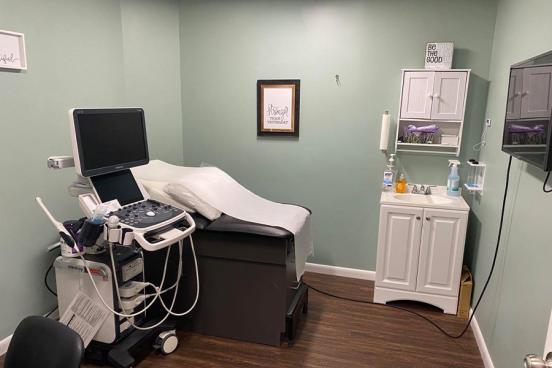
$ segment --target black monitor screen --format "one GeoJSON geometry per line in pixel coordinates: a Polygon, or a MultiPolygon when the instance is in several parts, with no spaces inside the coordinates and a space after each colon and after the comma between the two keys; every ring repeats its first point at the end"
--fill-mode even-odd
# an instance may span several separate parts
{"type": "Polygon", "coordinates": [[[144,114],[143,110],[138,108],[129,108],[127,109],[76,109],[73,113],[81,172],[83,176],[92,176],[124,169],[149,163],[144,114]]]}
{"type": "Polygon", "coordinates": [[[144,198],[130,170],[129,169],[92,177],[91,180],[101,202],[105,202],[117,199],[122,206],[143,200],[144,198]]]}

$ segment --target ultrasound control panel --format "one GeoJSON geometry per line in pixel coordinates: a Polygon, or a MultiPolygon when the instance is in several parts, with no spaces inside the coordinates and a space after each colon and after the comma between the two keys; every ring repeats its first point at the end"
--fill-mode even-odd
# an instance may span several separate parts
{"type": "Polygon", "coordinates": [[[121,223],[136,228],[147,228],[162,223],[183,213],[181,209],[149,199],[147,200],[123,206],[120,210],[109,213],[109,216],[114,215],[119,217],[121,223]]]}

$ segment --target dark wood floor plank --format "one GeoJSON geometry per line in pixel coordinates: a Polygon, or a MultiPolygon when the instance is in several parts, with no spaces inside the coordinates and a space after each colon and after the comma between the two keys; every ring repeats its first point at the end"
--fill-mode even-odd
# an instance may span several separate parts
{"type": "MultiPolygon", "coordinates": [[[[306,321],[301,328],[297,342],[292,346],[273,347],[183,332],[179,332],[180,346],[173,355],[165,356],[154,353],[140,364],[138,368],[164,368],[187,367],[203,368],[236,367],[252,368],[267,367],[292,368],[304,367],[353,368],[441,368],[446,367],[479,368],[484,367],[471,329],[464,337],[457,339],[447,338],[425,321],[406,312],[382,306],[357,303],[330,298],[310,290],[309,295],[309,311],[306,321]]],[[[304,279],[314,286],[329,292],[357,299],[373,300],[373,282],[332,276],[308,273],[304,279]]],[[[461,330],[466,321],[453,316],[445,315],[435,308],[416,303],[402,302],[396,304],[419,312],[433,319],[449,331],[455,333],[461,330]]],[[[90,368],[94,365],[83,365],[90,368]]]]}

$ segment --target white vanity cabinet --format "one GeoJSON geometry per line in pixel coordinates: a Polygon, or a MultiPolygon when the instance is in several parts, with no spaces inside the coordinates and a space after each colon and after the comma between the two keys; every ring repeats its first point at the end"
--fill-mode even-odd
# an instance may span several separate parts
{"type": "Polygon", "coordinates": [[[436,209],[431,203],[430,196],[389,193],[383,193],[380,216],[374,301],[380,303],[398,300],[414,300],[434,305],[442,309],[446,314],[456,314],[469,207],[462,198],[444,198],[436,209]],[[419,196],[424,203],[411,202],[412,196],[419,196]],[[406,206],[401,198],[408,198],[406,206]]]}

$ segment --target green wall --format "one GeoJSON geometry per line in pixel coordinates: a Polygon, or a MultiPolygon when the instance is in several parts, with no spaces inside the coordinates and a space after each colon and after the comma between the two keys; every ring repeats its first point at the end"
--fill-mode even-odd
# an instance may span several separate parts
{"type": "MultiPolygon", "coordinates": [[[[0,0],[0,28],[25,32],[29,67],[27,72],[0,71],[0,114],[5,133],[0,138],[0,163],[3,171],[0,195],[4,210],[0,223],[2,254],[0,265],[1,291],[10,297],[0,300],[0,337],[9,335],[22,316],[45,312],[56,303],[44,290],[41,277],[52,257],[44,248],[57,240],[54,231],[34,203],[34,195],[41,195],[56,215],[63,219],[79,216],[77,204],[64,190],[74,176],[71,170],[55,172],[46,169],[45,160],[48,155],[70,153],[66,110],[74,106],[107,106],[138,105],[146,107],[151,156],[179,164],[195,165],[206,162],[220,166],[256,193],[277,201],[301,203],[313,209],[316,246],[314,262],[365,269],[375,269],[379,189],[385,158],[378,150],[380,114],[386,109],[397,115],[401,67],[423,67],[423,49],[426,41],[445,40],[455,41],[455,68],[472,68],[462,160],[475,155],[470,146],[477,142],[484,116],[494,119],[481,160],[489,164],[485,193],[473,200],[467,254],[476,278],[476,296],[488,270],[495,242],[507,157],[499,150],[509,65],[550,49],[552,34],[549,19],[552,6],[548,0],[538,0],[460,1],[425,0],[307,1],[258,1],[96,0],[14,1],[0,0]],[[300,138],[256,138],[256,79],[300,78],[302,82],[301,109],[300,138]],[[341,87],[335,84],[334,75],[341,76],[341,87]]],[[[552,254],[547,229],[552,198],[541,193],[543,174],[514,160],[504,239],[496,273],[487,296],[477,316],[496,367],[516,367],[526,352],[541,352],[552,299],[546,292],[552,285],[546,270],[552,254]]],[[[447,175],[446,157],[403,155],[399,159],[412,182],[442,183],[447,175]]]]}
{"type": "MultiPolygon", "coordinates": [[[[316,256],[311,261],[318,263],[373,270],[375,266],[379,199],[382,174],[386,159],[378,150],[381,114],[388,109],[395,118],[398,109],[401,68],[423,68],[424,48],[428,41],[455,41],[455,67],[473,69],[465,132],[464,151],[477,142],[483,121],[496,6],[494,1],[451,1],[429,0],[407,1],[370,0],[357,1],[183,1],[181,10],[182,100],[184,128],[184,160],[187,165],[197,165],[204,162],[219,166],[257,194],[276,201],[299,203],[312,209],[316,256]],[[301,79],[300,138],[256,138],[256,80],[280,78],[301,79]],[[335,74],[341,76],[341,87],[336,85],[335,74]]],[[[443,185],[448,174],[448,157],[402,155],[400,159],[411,181],[443,185]]]]}
{"type": "MultiPolygon", "coordinates": [[[[544,173],[514,159],[512,166],[510,194],[508,200],[506,224],[496,273],[491,286],[477,317],[493,359],[495,367],[520,367],[524,354],[534,352],[542,355],[552,300],[552,281],[549,270],[552,257],[551,224],[552,195],[545,195],[542,190],[544,173]]],[[[492,55],[487,115],[494,120],[489,135],[489,142],[480,159],[488,164],[485,194],[472,204],[473,223],[477,224],[472,235],[476,241],[472,243],[473,267],[475,274],[475,294],[478,295],[489,268],[496,240],[508,156],[500,151],[510,65],[552,49],[552,29],[550,19],[552,12],[552,2],[545,0],[499,0],[492,55]]]]}
{"type": "Polygon", "coordinates": [[[56,216],[62,219],[80,217],[77,201],[68,195],[66,188],[75,176],[71,169],[57,172],[46,169],[46,158],[50,155],[71,153],[67,115],[70,107],[140,105],[147,107],[148,129],[152,157],[159,157],[174,163],[182,163],[181,117],[179,59],[178,3],[174,1],[156,1],[154,7],[148,1],[76,0],[22,0],[16,1],[0,0],[0,28],[25,33],[29,70],[20,73],[0,70],[0,122],[3,132],[0,138],[0,165],[2,169],[0,197],[3,213],[0,218],[0,250],[1,310],[0,338],[11,334],[18,322],[26,315],[43,313],[55,306],[55,300],[44,289],[42,278],[53,256],[46,254],[46,246],[56,241],[55,231],[35,204],[34,197],[40,194],[56,216]]]}

